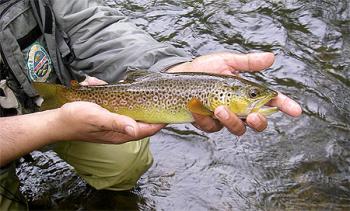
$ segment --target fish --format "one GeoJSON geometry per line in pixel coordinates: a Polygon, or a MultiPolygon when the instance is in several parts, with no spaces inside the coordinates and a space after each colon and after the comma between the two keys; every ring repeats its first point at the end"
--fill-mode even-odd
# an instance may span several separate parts
{"type": "Polygon", "coordinates": [[[68,102],[81,101],[86,101],[95,103],[112,112],[128,116],[138,121],[149,123],[188,123],[194,121],[192,113],[214,117],[214,111],[218,106],[225,105],[231,111],[241,118],[246,118],[249,113],[256,112],[266,116],[271,115],[279,110],[275,107],[268,107],[264,105],[279,94],[277,92],[263,85],[248,80],[236,75],[223,75],[207,73],[188,72],[176,73],[158,73],[146,71],[137,70],[128,72],[125,79],[116,83],[112,84],[92,86],[80,86],[75,80],[70,88],[62,85],[38,82],[34,82],[33,86],[44,100],[40,110],[45,110],[57,108],[68,102]]]}

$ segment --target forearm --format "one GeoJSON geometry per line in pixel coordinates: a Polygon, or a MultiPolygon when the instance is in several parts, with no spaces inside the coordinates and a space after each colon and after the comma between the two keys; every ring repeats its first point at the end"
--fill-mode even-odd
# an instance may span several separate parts
{"type": "Polygon", "coordinates": [[[0,118],[0,166],[3,166],[16,159],[30,152],[43,146],[54,142],[59,140],[59,130],[57,127],[58,109],[24,115],[11,117],[6,117],[0,118]]]}
{"type": "Polygon", "coordinates": [[[61,26],[62,30],[69,36],[71,46],[77,59],[70,63],[73,75],[78,75],[85,74],[99,78],[109,83],[116,82],[123,78],[126,69],[142,69],[152,71],[163,71],[174,65],[192,60],[192,56],[183,51],[165,43],[161,43],[152,38],[149,34],[137,27],[122,14],[113,8],[102,6],[102,2],[97,0],[84,1],[74,0],[52,0],[53,8],[57,24],[61,26]]]}

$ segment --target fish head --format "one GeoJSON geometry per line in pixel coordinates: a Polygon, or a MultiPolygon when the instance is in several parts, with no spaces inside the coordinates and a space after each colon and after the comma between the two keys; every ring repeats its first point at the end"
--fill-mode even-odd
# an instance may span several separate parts
{"type": "Polygon", "coordinates": [[[235,102],[234,100],[230,101],[229,109],[237,109],[237,115],[240,117],[245,117],[249,114],[255,112],[260,113],[264,115],[269,115],[278,111],[279,110],[275,107],[269,107],[265,106],[271,99],[275,98],[278,94],[276,91],[260,85],[248,85],[250,86],[243,87],[241,91],[241,98],[235,102]]]}
{"type": "Polygon", "coordinates": [[[264,105],[279,94],[277,92],[262,85],[251,82],[243,79],[239,79],[239,82],[235,81],[235,83],[226,84],[224,90],[222,87],[220,92],[215,94],[219,94],[212,99],[217,102],[212,103],[217,106],[222,105],[226,105],[229,109],[231,111],[241,118],[245,118],[249,114],[255,112],[260,113],[265,116],[269,115],[278,111],[277,107],[268,107],[264,105]]]}

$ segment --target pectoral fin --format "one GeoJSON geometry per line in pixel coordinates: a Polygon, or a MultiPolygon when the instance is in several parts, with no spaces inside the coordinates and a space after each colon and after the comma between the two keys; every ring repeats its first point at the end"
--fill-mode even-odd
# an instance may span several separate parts
{"type": "Polygon", "coordinates": [[[214,114],[202,104],[200,100],[196,98],[192,98],[187,104],[188,109],[193,113],[199,114],[202,115],[210,116],[214,114]]]}

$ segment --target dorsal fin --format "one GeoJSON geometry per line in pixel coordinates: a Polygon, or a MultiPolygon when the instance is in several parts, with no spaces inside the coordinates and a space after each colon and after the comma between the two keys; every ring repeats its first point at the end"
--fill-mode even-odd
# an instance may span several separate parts
{"type": "Polygon", "coordinates": [[[193,113],[199,114],[202,115],[209,116],[213,115],[213,112],[212,112],[203,105],[200,100],[196,98],[192,98],[187,104],[188,109],[193,113]]]}
{"type": "Polygon", "coordinates": [[[126,73],[125,80],[124,78],[123,82],[130,83],[136,81],[136,80],[147,76],[151,74],[153,74],[155,73],[150,71],[144,70],[128,70],[126,73]]]}

